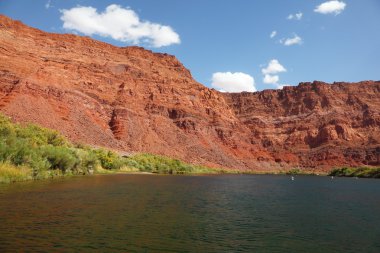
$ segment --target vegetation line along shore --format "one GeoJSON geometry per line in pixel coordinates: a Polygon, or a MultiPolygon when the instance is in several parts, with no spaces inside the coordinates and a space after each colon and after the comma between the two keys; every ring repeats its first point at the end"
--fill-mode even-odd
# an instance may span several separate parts
{"type": "Polygon", "coordinates": [[[214,169],[202,166],[187,164],[181,161],[162,156],[147,154],[137,154],[130,157],[123,157],[112,151],[104,149],[97,149],[79,144],[74,144],[70,142],[56,131],[44,128],[31,124],[26,125],[14,124],[5,116],[0,114],[0,182],[5,183],[10,182],[51,178],[75,175],[98,174],[120,172],[146,172],[166,174],[209,173],[223,173],[222,169],[214,169]]]}
{"type": "MultiPolygon", "coordinates": [[[[7,183],[20,181],[44,179],[75,175],[102,174],[121,172],[147,172],[163,174],[192,174],[237,173],[242,172],[188,164],[176,159],[172,159],[167,157],[149,154],[138,154],[128,157],[123,157],[109,150],[92,148],[85,145],[71,143],[56,131],[44,128],[31,124],[26,125],[14,124],[5,116],[0,114],[0,183],[7,183]]],[[[359,168],[358,170],[347,168],[332,171],[331,175],[337,176],[380,177],[380,169],[359,168]]],[[[292,170],[286,173],[294,174],[292,170]]]]}
{"type": "Polygon", "coordinates": [[[380,178],[380,168],[371,168],[365,167],[353,168],[345,167],[343,168],[335,169],[330,172],[329,174],[330,176],[347,177],[352,177],[371,178],[380,178]]]}

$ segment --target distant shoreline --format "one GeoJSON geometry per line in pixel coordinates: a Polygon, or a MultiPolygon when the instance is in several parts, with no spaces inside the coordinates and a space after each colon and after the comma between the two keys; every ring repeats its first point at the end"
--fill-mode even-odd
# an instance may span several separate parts
{"type": "MultiPolygon", "coordinates": [[[[80,175],[61,175],[53,177],[39,179],[29,178],[24,178],[23,180],[9,181],[4,182],[0,180],[0,184],[9,184],[25,182],[40,181],[45,181],[61,179],[66,179],[80,177],[96,176],[111,175],[146,175],[169,176],[207,176],[230,175],[262,175],[295,176],[306,176],[335,177],[344,178],[342,177],[361,178],[380,178],[380,174],[375,174],[372,176],[358,174],[358,171],[363,171],[364,168],[342,168],[340,169],[335,169],[328,173],[314,173],[308,172],[292,174],[287,172],[244,171],[223,171],[223,172],[216,170],[212,173],[207,172],[203,173],[178,173],[174,174],[164,173],[158,173],[143,171],[127,171],[119,170],[103,172],[96,172],[92,174],[80,175]],[[342,173],[340,174],[335,171],[347,171],[356,172],[350,174],[348,173],[344,174],[342,173]]],[[[368,171],[380,171],[380,168],[365,168],[367,172],[368,171]]]]}

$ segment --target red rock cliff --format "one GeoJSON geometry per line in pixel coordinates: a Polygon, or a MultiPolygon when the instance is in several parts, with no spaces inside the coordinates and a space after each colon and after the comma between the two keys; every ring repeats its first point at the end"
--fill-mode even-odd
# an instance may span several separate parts
{"type": "Polygon", "coordinates": [[[87,38],[74,35],[46,33],[0,15],[0,111],[21,122],[32,122],[58,130],[74,141],[131,152],[150,152],[179,158],[194,163],[240,169],[282,170],[296,166],[323,169],[343,165],[379,164],[376,149],[380,142],[380,83],[371,81],[354,84],[343,83],[327,84],[319,82],[303,83],[296,87],[286,87],[282,90],[269,90],[253,93],[221,93],[203,86],[192,79],[190,72],[173,56],[149,51],[138,47],[121,48],[87,38]]]}

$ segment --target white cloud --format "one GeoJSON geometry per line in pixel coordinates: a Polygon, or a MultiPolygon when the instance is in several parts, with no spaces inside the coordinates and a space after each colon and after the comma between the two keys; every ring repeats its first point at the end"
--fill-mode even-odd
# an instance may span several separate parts
{"type": "Polygon", "coordinates": [[[221,90],[224,92],[241,92],[243,91],[254,92],[256,91],[254,78],[251,76],[247,74],[240,72],[230,73],[232,72],[217,72],[212,75],[212,81],[211,86],[216,89],[221,90]]]}
{"type": "Polygon", "coordinates": [[[264,79],[263,77],[263,82],[266,84],[277,84],[279,80],[279,76],[277,75],[273,75],[265,74],[264,79]]]}
{"type": "Polygon", "coordinates": [[[294,37],[290,38],[282,39],[281,38],[280,43],[286,46],[297,45],[297,44],[299,45],[303,43],[303,42],[302,38],[295,34],[294,33],[294,37]]]}
{"type": "Polygon", "coordinates": [[[276,59],[272,59],[268,64],[266,68],[262,68],[262,74],[264,75],[263,79],[263,83],[267,84],[271,84],[275,86],[278,89],[282,89],[283,85],[279,84],[280,79],[279,75],[276,74],[280,73],[285,72],[287,71],[285,67],[279,63],[280,62],[276,59]]]}
{"type": "Polygon", "coordinates": [[[48,0],[45,5],[45,8],[48,9],[51,7],[52,7],[51,2],[51,0],[48,0]]]}
{"type": "Polygon", "coordinates": [[[275,30],[271,32],[270,37],[270,38],[274,38],[277,34],[277,30],[276,32],[275,30]]]}
{"type": "Polygon", "coordinates": [[[277,59],[272,59],[268,64],[268,66],[267,67],[262,69],[262,73],[265,75],[281,73],[281,72],[285,72],[287,71],[283,65],[281,65],[277,59]]]}
{"type": "Polygon", "coordinates": [[[168,46],[172,44],[180,44],[180,37],[171,27],[147,21],[141,21],[136,13],[132,9],[120,7],[119,5],[113,4],[107,7],[104,12],[98,13],[97,8],[79,6],[74,8],[61,10],[62,14],[61,19],[63,22],[63,28],[74,31],[77,31],[86,35],[98,35],[104,37],[110,37],[115,40],[133,44],[139,44],[141,43],[156,47],[168,46]]]}
{"type": "Polygon", "coordinates": [[[347,4],[342,1],[333,0],[331,1],[327,1],[317,6],[314,10],[314,12],[320,13],[323,14],[329,14],[333,13],[336,15],[340,14],[345,8],[347,4]]]}
{"type": "Polygon", "coordinates": [[[300,12],[295,14],[291,14],[286,18],[289,20],[301,20],[303,16],[303,14],[304,13],[300,12]]]}
{"type": "Polygon", "coordinates": [[[290,86],[292,85],[284,84],[276,84],[276,88],[278,89],[282,89],[286,86],[290,86]]]}

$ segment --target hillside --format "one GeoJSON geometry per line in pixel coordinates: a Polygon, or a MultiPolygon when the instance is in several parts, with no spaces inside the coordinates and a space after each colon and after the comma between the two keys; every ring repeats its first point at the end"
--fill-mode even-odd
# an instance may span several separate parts
{"type": "Polygon", "coordinates": [[[302,83],[295,87],[286,87],[282,90],[269,90],[252,93],[221,93],[196,82],[189,71],[174,56],[153,52],[137,47],[117,47],[85,37],[68,34],[51,34],[27,26],[4,16],[0,16],[0,111],[9,116],[16,122],[31,122],[57,130],[74,142],[80,142],[95,146],[102,146],[130,153],[145,152],[163,155],[180,159],[190,163],[246,170],[257,170],[274,171],[295,167],[315,168],[319,170],[327,170],[335,166],[379,165],[380,141],[380,82],[342,83],[327,84],[322,82],[302,83]]]}
{"type": "Polygon", "coordinates": [[[12,123],[8,118],[0,114],[0,183],[7,183],[20,181],[35,180],[68,176],[93,174],[126,173],[135,173],[139,172],[165,174],[177,174],[224,173],[225,170],[187,164],[179,160],[166,157],[149,154],[139,154],[126,156],[122,156],[110,150],[99,148],[92,148],[82,144],[75,145],[62,136],[57,132],[53,130],[44,128],[31,124],[24,125],[12,123]]]}

